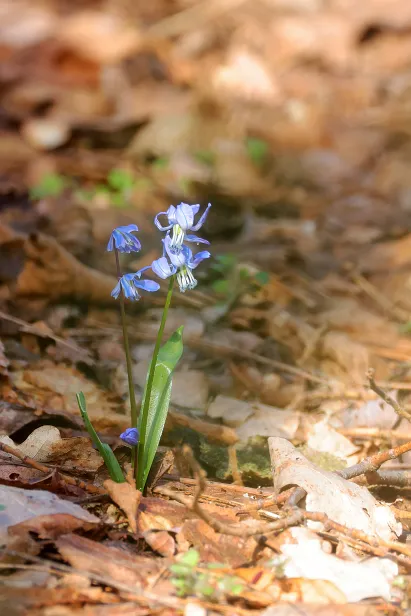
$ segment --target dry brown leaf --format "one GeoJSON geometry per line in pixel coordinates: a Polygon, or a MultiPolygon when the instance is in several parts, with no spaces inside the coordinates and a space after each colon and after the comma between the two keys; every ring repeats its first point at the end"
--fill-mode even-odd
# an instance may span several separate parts
{"type": "Polygon", "coordinates": [[[106,546],[99,542],[93,541],[76,535],[70,534],[59,538],[56,543],[57,548],[62,556],[77,570],[85,570],[113,580],[123,585],[132,586],[136,592],[156,578],[164,566],[164,559],[158,560],[151,557],[146,557],[136,553],[129,554],[124,550],[106,546]]]}
{"type": "Polygon", "coordinates": [[[110,401],[109,394],[100,389],[95,383],[87,379],[76,369],[62,365],[34,368],[29,370],[13,373],[13,383],[18,389],[32,397],[40,407],[44,406],[51,408],[60,409],[72,414],[80,415],[76,399],[76,393],[83,391],[86,398],[89,416],[96,430],[101,431],[114,430],[118,432],[127,428],[129,424],[127,416],[121,413],[121,408],[110,401]]]}
{"type": "MultiPolygon", "coordinates": [[[[64,470],[76,470],[82,472],[96,472],[103,463],[102,458],[92,446],[90,439],[86,437],[77,437],[62,439],[59,430],[53,426],[45,425],[34,430],[21,445],[17,445],[12,441],[8,444],[17,449],[23,454],[40,462],[47,462],[51,464],[56,464],[64,470]]],[[[1,436],[0,440],[4,440],[1,436]]]]}
{"type": "Polygon", "coordinates": [[[127,482],[121,483],[117,483],[110,479],[108,479],[103,484],[112,499],[125,513],[133,533],[137,533],[137,521],[136,517],[142,494],[132,485],[127,482]]]}
{"type": "Polygon", "coordinates": [[[152,548],[152,550],[164,557],[171,557],[175,554],[176,550],[176,544],[174,538],[166,531],[147,530],[143,533],[143,536],[148,545],[152,548]]]}
{"type": "Polygon", "coordinates": [[[334,331],[330,331],[325,334],[322,340],[322,353],[324,357],[330,358],[346,371],[348,380],[359,386],[363,386],[369,366],[369,354],[367,348],[363,345],[354,341],[345,333],[334,331]]]}
{"type": "Polygon", "coordinates": [[[88,267],[79,262],[76,258],[63,248],[54,238],[41,234],[31,236],[26,240],[25,245],[26,262],[23,269],[19,275],[16,284],[15,292],[18,297],[39,297],[54,301],[63,298],[72,297],[93,303],[110,303],[111,292],[117,282],[115,278],[88,267]]]}

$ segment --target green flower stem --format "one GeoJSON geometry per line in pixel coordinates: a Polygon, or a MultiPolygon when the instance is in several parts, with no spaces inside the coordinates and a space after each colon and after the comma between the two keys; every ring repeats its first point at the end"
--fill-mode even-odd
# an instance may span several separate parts
{"type": "MultiPolygon", "coordinates": [[[[125,300],[122,288],[119,297],[121,319],[123,335],[123,341],[126,358],[126,362],[128,381],[130,402],[131,414],[131,427],[137,428],[137,418],[138,414],[135,395],[134,381],[133,377],[131,356],[126,321],[125,300]]],[[[115,253],[117,276],[120,281],[122,276],[118,251],[115,247],[115,253]]],[[[137,455],[137,448],[132,446],[131,459],[133,467],[136,471],[137,455]]]]}
{"type": "MultiPolygon", "coordinates": [[[[140,431],[138,449],[138,466],[142,469],[146,437],[148,412],[149,408],[158,355],[163,337],[164,330],[171,301],[175,279],[175,275],[172,275],[169,281],[169,285],[165,303],[159,328],[151,361],[144,398],[144,405],[141,411],[140,431]]],[[[135,473],[136,479],[138,475],[135,473]]]]}

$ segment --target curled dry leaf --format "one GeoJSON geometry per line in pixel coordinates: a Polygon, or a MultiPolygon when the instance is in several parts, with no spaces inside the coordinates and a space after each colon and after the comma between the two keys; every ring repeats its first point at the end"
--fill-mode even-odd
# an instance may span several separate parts
{"type": "MultiPolygon", "coordinates": [[[[45,425],[34,430],[24,442],[17,446],[10,438],[7,443],[18,450],[25,455],[38,461],[47,463],[57,465],[64,470],[74,470],[82,472],[96,472],[103,463],[102,458],[93,447],[89,438],[85,437],[77,437],[62,439],[59,430],[53,426],[45,425]]],[[[4,437],[0,437],[0,441],[4,441],[4,437]]]]}
{"type": "Polygon", "coordinates": [[[137,524],[136,517],[141,498],[141,492],[137,490],[134,486],[126,482],[122,483],[117,483],[110,479],[108,479],[103,484],[113,501],[123,510],[127,517],[128,521],[133,533],[137,533],[137,524]]]}
{"type": "MultiPolygon", "coordinates": [[[[392,540],[401,534],[402,530],[401,524],[397,523],[393,514],[388,506],[379,504],[366,488],[357,485],[343,478],[332,472],[321,469],[312,463],[287,440],[279,437],[272,437],[268,439],[273,473],[274,488],[278,493],[283,487],[298,486],[307,491],[306,506],[308,511],[323,512],[332,520],[348,527],[360,530],[370,535],[376,535],[385,540],[392,540]]],[[[318,523],[313,523],[312,527],[318,527],[318,523]]]]}

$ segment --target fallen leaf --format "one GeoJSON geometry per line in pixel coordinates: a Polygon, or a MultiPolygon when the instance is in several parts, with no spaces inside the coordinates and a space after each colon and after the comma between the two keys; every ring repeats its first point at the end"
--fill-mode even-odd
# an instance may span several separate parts
{"type": "Polygon", "coordinates": [[[121,483],[117,483],[110,479],[108,479],[103,484],[112,499],[125,513],[133,533],[137,533],[137,522],[136,517],[142,494],[133,486],[127,482],[121,483]]]}
{"type": "MultiPolygon", "coordinates": [[[[273,472],[274,489],[278,492],[285,486],[299,486],[307,492],[306,503],[307,511],[323,512],[331,519],[350,528],[358,529],[370,535],[376,535],[386,540],[394,539],[401,534],[402,530],[401,524],[397,523],[395,517],[387,506],[378,503],[366,488],[357,485],[343,478],[332,472],[321,469],[310,462],[288,440],[278,437],[272,437],[268,439],[273,472]]],[[[309,523],[309,526],[318,528],[318,523],[309,523]]]]}
{"type": "Polygon", "coordinates": [[[42,234],[36,234],[27,239],[24,245],[26,259],[24,267],[18,276],[15,288],[15,292],[18,297],[29,297],[44,298],[53,301],[63,298],[72,297],[93,303],[110,303],[110,294],[116,283],[116,279],[99,271],[88,267],[81,263],[53,238],[42,234]]]}
{"type": "Polygon", "coordinates": [[[363,385],[367,371],[369,367],[369,356],[367,348],[363,345],[354,341],[346,334],[342,332],[330,331],[325,334],[322,341],[322,355],[331,359],[341,366],[347,372],[347,378],[359,386],[363,385]]]}
{"type": "Polygon", "coordinates": [[[118,404],[112,403],[108,394],[101,389],[92,381],[85,378],[81,372],[72,367],[57,364],[53,366],[34,367],[28,370],[13,373],[13,384],[20,390],[34,398],[40,407],[58,408],[74,415],[80,415],[76,399],[76,395],[79,391],[83,391],[86,397],[89,416],[96,430],[103,432],[113,428],[116,432],[126,429],[129,425],[129,420],[121,411],[118,404]],[[120,412],[115,412],[117,407],[120,412]]]}
{"type": "Polygon", "coordinates": [[[0,513],[0,535],[7,538],[7,531],[19,524],[31,522],[34,518],[33,526],[45,524],[53,526],[53,522],[57,525],[60,523],[66,524],[83,525],[86,523],[99,524],[100,520],[95,516],[83,509],[77,504],[66,501],[51,493],[43,490],[28,490],[20,488],[11,487],[2,485],[0,488],[0,503],[5,507],[0,513]],[[64,517],[54,519],[51,514],[62,514],[64,517]],[[38,516],[44,516],[44,520],[37,521],[38,516]]]}
{"type": "Polygon", "coordinates": [[[56,542],[56,546],[62,557],[78,570],[85,570],[113,580],[122,585],[127,585],[134,588],[135,592],[140,588],[144,587],[157,577],[164,566],[164,560],[143,556],[137,553],[128,554],[125,550],[107,546],[76,535],[70,534],[60,537],[56,542]]]}
{"type": "Polygon", "coordinates": [[[321,539],[306,528],[292,528],[292,534],[298,542],[282,544],[280,550],[282,555],[274,559],[273,565],[278,566],[282,563],[286,578],[296,578],[324,580],[331,582],[342,592],[348,602],[354,602],[373,597],[381,597],[388,601],[391,599],[390,585],[398,573],[398,565],[389,559],[371,558],[361,562],[347,562],[332,554],[328,554],[323,551],[321,545],[321,539]]]}
{"type": "MultiPolygon", "coordinates": [[[[85,437],[77,437],[62,439],[59,430],[53,426],[45,425],[34,430],[21,445],[17,445],[12,441],[8,444],[17,449],[23,454],[40,462],[46,462],[56,464],[64,470],[73,470],[89,472],[95,472],[102,466],[103,462],[102,458],[93,447],[89,438],[85,437]]],[[[0,436],[0,441],[3,440],[0,436]]]]}
{"type": "Polygon", "coordinates": [[[174,538],[166,531],[147,530],[143,534],[143,536],[148,545],[152,548],[152,550],[164,557],[171,557],[175,554],[176,550],[176,544],[174,538]]]}

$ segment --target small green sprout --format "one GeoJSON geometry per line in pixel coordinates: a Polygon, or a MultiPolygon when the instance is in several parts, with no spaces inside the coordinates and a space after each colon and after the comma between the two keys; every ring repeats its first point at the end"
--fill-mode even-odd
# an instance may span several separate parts
{"type": "Polygon", "coordinates": [[[193,596],[218,602],[225,598],[226,595],[237,595],[242,592],[243,586],[242,581],[236,576],[225,574],[226,565],[218,563],[212,563],[208,564],[204,567],[199,567],[200,556],[197,550],[190,549],[178,559],[177,563],[171,565],[170,570],[172,574],[171,582],[176,590],[177,595],[181,597],[193,596]]]}
{"type": "Polygon", "coordinates": [[[50,173],[43,176],[43,177],[38,184],[30,189],[29,193],[32,200],[39,200],[48,197],[57,197],[62,194],[65,189],[70,185],[70,181],[61,175],[56,173],[50,173]]]}
{"type": "Polygon", "coordinates": [[[269,279],[269,274],[263,271],[259,271],[255,273],[251,272],[248,268],[239,264],[236,256],[232,254],[227,254],[216,257],[212,269],[217,273],[218,277],[212,284],[212,288],[217,295],[221,297],[221,308],[225,308],[223,312],[227,313],[231,307],[235,304],[239,297],[245,293],[252,292],[268,283],[269,279]]]}
{"type": "Polygon", "coordinates": [[[269,150],[268,145],[265,141],[257,138],[248,138],[246,141],[246,147],[248,155],[251,161],[257,166],[261,167],[266,162],[269,150]]]}

